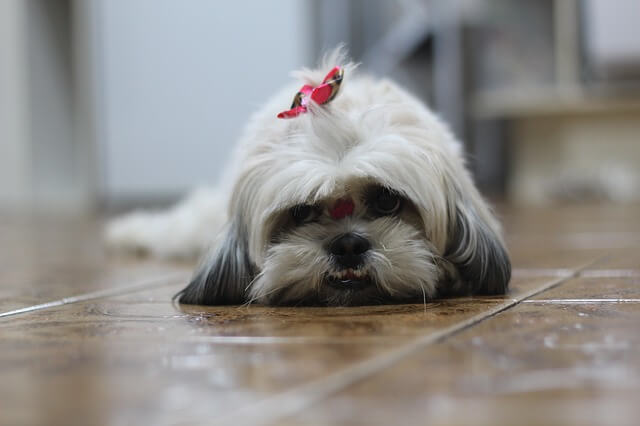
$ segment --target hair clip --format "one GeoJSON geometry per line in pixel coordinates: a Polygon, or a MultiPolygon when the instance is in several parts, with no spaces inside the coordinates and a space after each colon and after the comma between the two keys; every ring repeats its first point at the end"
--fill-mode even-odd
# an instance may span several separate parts
{"type": "Polygon", "coordinates": [[[344,70],[336,66],[327,74],[322,83],[316,87],[309,85],[304,85],[297,93],[289,110],[283,111],[276,116],[281,119],[293,118],[308,111],[307,105],[310,99],[319,104],[326,104],[334,99],[338,92],[343,78],[344,70]]]}

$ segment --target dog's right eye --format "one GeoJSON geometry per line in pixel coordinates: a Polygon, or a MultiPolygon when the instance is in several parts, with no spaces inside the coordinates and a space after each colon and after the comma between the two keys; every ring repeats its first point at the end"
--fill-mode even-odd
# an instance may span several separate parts
{"type": "Polygon", "coordinates": [[[395,192],[386,188],[378,187],[374,191],[370,196],[368,203],[371,211],[376,216],[388,216],[396,214],[402,208],[402,197],[395,192]]]}
{"type": "Polygon", "coordinates": [[[319,210],[316,206],[305,204],[294,206],[294,207],[290,209],[290,214],[297,226],[298,225],[304,224],[315,220],[319,215],[319,210]]]}

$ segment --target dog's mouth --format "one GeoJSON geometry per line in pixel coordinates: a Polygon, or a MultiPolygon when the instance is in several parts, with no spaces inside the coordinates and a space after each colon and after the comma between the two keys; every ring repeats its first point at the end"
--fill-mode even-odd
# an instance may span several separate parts
{"type": "Polygon", "coordinates": [[[360,290],[370,286],[374,283],[366,270],[348,268],[343,270],[328,273],[326,277],[326,283],[331,287],[342,290],[360,290]]]}

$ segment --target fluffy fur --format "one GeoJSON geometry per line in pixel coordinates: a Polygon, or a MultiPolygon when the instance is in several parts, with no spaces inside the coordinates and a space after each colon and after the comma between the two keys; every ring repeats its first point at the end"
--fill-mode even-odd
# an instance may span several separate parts
{"type": "Polygon", "coordinates": [[[211,212],[217,196],[211,196],[212,206],[199,206],[192,198],[169,214],[155,216],[155,224],[129,218],[114,223],[108,232],[111,242],[122,247],[144,247],[161,255],[201,250],[203,236],[219,234],[209,254],[202,261],[190,284],[177,296],[182,303],[215,305],[244,303],[346,305],[429,299],[437,295],[500,294],[507,290],[511,268],[498,223],[474,185],[465,167],[460,145],[444,123],[415,98],[388,80],[378,80],[355,74],[353,65],[345,64],[337,51],[317,70],[302,70],[295,75],[306,84],[319,85],[327,70],[336,64],[346,66],[345,79],[337,98],[325,106],[311,105],[309,112],[291,120],[276,120],[277,113],[287,108],[300,82],[284,89],[251,118],[238,148],[225,199],[227,217],[224,224],[207,222],[214,214],[199,215],[193,208],[211,212]],[[350,269],[340,265],[330,245],[344,234],[356,235],[369,241],[371,247],[360,256],[362,263],[350,269]],[[152,226],[169,231],[175,224],[176,211],[182,211],[193,219],[187,238],[177,238],[175,229],[160,238],[134,237],[152,226]],[[376,196],[381,190],[398,198],[401,207],[390,215],[375,212],[376,196]],[[354,203],[353,215],[334,220],[329,212],[336,201],[347,199],[354,203]],[[296,206],[310,206],[314,213],[307,221],[295,222],[296,206]]]}

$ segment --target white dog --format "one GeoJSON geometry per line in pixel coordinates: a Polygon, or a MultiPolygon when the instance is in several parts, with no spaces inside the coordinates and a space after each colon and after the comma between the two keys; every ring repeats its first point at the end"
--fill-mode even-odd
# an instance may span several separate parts
{"type": "Polygon", "coordinates": [[[460,146],[445,124],[419,101],[389,81],[357,76],[352,65],[342,63],[339,52],[332,54],[320,70],[302,70],[295,75],[306,83],[291,110],[277,115],[286,108],[299,85],[284,89],[252,117],[240,142],[227,192],[201,191],[169,212],[157,215],[139,214],[118,220],[107,230],[111,245],[128,248],[143,248],[161,255],[186,255],[202,250],[211,236],[219,235],[189,285],[178,296],[181,303],[217,305],[242,303],[346,305],[421,300],[441,295],[482,294],[503,294],[508,286],[511,268],[498,223],[475,187],[465,166],[460,146]],[[322,82],[326,72],[335,65],[342,65],[332,70],[329,83],[322,82]]]}

